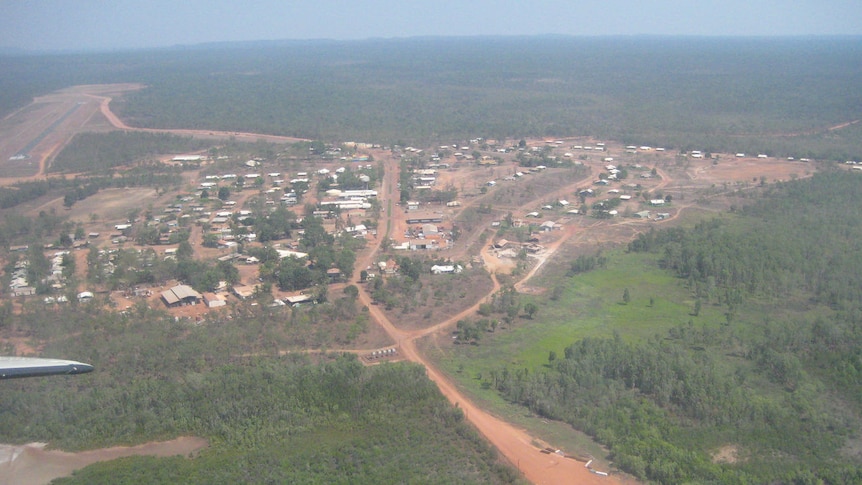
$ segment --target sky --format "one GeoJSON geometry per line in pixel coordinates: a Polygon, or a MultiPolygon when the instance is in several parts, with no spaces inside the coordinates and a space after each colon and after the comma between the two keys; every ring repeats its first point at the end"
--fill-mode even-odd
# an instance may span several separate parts
{"type": "Polygon", "coordinates": [[[427,36],[528,35],[559,34],[577,36],[625,35],[710,36],[757,36],[862,35],[862,0],[457,0],[0,0],[0,47],[37,51],[50,50],[117,50],[189,45],[211,42],[294,39],[329,39],[344,40],[427,36]]]}

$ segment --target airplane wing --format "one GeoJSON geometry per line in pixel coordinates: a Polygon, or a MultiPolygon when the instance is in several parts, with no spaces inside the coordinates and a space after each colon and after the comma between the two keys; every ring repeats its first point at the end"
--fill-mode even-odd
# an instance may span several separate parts
{"type": "Polygon", "coordinates": [[[69,375],[87,373],[93,371],[93,366],[85,363],[67,360],[44,358],[18,357],[10,357],[0,356],[0,379],[4,379],[65,374],[69,375]]]}

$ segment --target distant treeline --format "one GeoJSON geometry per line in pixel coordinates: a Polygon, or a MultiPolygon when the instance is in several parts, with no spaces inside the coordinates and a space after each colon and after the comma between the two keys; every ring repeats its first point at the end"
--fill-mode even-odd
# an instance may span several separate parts
{"type": "Polygon", "coordinates": [[[659,251],[662,266],[672,270],[681,278],[687,279],[698,297],[707,301],[733,305],[740,302],[744,295],[750,296],[787,297],[798,291],[809,292],[820,302],[838,309],[862,303],[862,248],[856,242],[862,240],[862,212],[855,210],[858,195],[862,189],[862,174],[837,172],[817,174],[807,181],[777,184],[768,190],[767,198],[741,210],[746,222],[729,224],[717,219],[701,223],[690,229],[677,228],[640,234],[629,246],[630,251],[659,251]]]}
{"type": "Polygon", "coordinates": [[[163,133],[154,133],[115,131],[108,133],[83,133],[76,136],[58,155],[51,164],[49,171],[70,173],[89,172],[101,172],[114,167],[126,165],[159,155],[202,150],[211,147],[213,142],[163,133]]]}
{"type": "Polygon", "coordinates": [[[212,129],[280,134],[329,141],[354,139],[384,143],[448,142],[476,137],[500,139],[579,135],[638,144],[731,153],[740,152],[840,160],[860,158],[860,125],[831,131],[827,128],[858,120],[862,96],[857,85],[862,73],[862,38],[658,38],[482,37],[476,38],[252,43],[114,54],[32,57],[2,59],[15,75],[0,74],[0,85],[17,106],[34,91],[20,79],[41,79],[39,86],[91,82],[140,82],[149,86],[111,104],[131,124],[144,127],[212,129]]]}

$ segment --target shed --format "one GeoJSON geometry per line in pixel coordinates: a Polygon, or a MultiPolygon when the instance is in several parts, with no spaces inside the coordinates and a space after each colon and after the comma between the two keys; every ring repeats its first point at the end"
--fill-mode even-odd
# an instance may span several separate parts
{"type": "Polygon", "coordinates": [[[195,304],[202,299],[202,295],[187,285],[177,285],[161,293],[161,297],[167,306],[170,307],[180,306],[190,304],[195,304]]]}
{"type": "Polygon", "coordinates": [[[300,294],[298,295],[288,296],[283,299],[286,303],[292,306],[298,305],[298,304],[312,301],[312,296],[305,294],[300,294]]]}
{"type": "Polygon", "coordinates": [[[209,292],[203,293],[203,299],[205,303],[208,308],[214,308],[223,306],[227,305],[225,299],[219,295],[209,292]]]}

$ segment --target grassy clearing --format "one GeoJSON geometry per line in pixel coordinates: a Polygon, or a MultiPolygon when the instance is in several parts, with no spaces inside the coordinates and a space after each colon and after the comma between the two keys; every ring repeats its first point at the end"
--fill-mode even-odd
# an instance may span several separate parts
{"type": "Polygon", "coordinates": [[[586,435],[562,423],[549,422],[533,415],[523,407],[509,403],[490,387],[493,372],[505,365],[533,371],[547,367],[550,351],[562,358],[565,347],[585,337],[610,337],[617,331],[624,339],[639,340],[666,333],[672,327],[692,321],[694,325],[719,326],[725,320],[719,307],[703,304],[699,316],[693,316],[694,298],[682,281],[669,275],[659,268],[654,256],[616,251],[609,254],[609,262],[605,269],[569,277],[552,270],[542,276],[536,284],[547,287],[564,286],[564,291],[556,302],[546,297],[522,297],[522,304],[531,301],[540,307],[533,320],[521,317],[510,327],[484,334],[479,345],[455,345],[445,341],[436,346],[426,343],[426,352],[461,388],[484,407],[527,429],[544,440],[571,453],[601,458],[607,453],[586,435]],[[630,302],[624,305],[622,292],[629,288],[630,302]]]}
{"type": "Polygon", "coordinates": [[[695,300],[682,281],[669,275],[658,267],[653,257],[616,252],[611,255],[607,268],[569,278],[561,275],[554,277],[555,281],[540,281],[541,286],[565,285],[565,289],[557,302],[544,297],[523,297],[522,302],[532,301],[540,307],[533,320],[521,316],[513,326],[484,335],[479,346],[457,346],[452,353],[466,365],[489,369],[500,366],[502,362],[534,368],[546,363],[551,350],[561,355],[566,346],[585,337],[611,337],[616,331],[625,339],[639,340],[651,337],[672,327],[692,320],[695,325],[718,325],[725,319],[719,307],[702,306],[699,316],[692,315],[695,300]],[[623,292],[627,287],[631,300],[626,304],[623,300],[623,292]]]}

